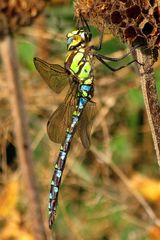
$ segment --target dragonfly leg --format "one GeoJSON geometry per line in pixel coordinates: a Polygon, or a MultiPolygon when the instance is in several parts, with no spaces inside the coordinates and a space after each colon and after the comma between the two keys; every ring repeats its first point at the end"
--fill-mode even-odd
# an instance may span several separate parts
{"type": "Polygon", "coordinates": [[[121,66],[122,67],[114,68],[112,67],[108,64],[101,58],[97,56],[96,56],[98,60],[102,63],[109,69],[114,72],[126,67],[134,62],[138,62],[136,63],[141,64],[136,60],[135,59],[131,61],[125,65],[121,66]]]}
{"type": "Polygon", "coordinates": [[[104,60],[116,62],[120,61],[126,58],[127,57],[138,48],[141,46],[142,46],[142,44],[140,45],[136,45],[135,47],[131,48],[131,50],[126,54],[121,57],[117,58],[110,57],[102,55],[98,53],[94,53],[94,57],[95,55],[97,58],[97,56],[104,60]]]}
{"type": "Polygon", "coordinates": [[[98,46],[93,46],[95,45],[91,46],[91,49],[98,51],[101,50],[102,46],[103,36],[103,30],[101,33],[100,31],[99,44],[98,46]]]}

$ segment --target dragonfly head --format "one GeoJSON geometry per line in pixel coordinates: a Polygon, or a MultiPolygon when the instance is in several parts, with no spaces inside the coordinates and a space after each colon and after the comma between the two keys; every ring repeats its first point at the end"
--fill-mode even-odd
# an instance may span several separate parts
{"type": "Polygon", "coordinates": [[[91,34],[86,31],[85,31],[81,29],[80,30],[76,30],[71,32],[66,35],[67,39],[67,46],[68,50],[71,50],[82,44],[85,46],[91,41],[91,36],[92,38],[91,34]]]}

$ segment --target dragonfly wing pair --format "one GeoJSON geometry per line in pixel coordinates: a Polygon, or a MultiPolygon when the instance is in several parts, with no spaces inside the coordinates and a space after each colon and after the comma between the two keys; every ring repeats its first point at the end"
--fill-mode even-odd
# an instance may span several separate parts
{"type": "Polygon", "coordinates": [[[96,107],[96,103],[94,102],[88,102],[82,114],[78,127],[78,132],[82,143],[85,148],[89,148],[90,144],[90,136],[93,120],[95,116],[97,111],[96,107]]]}
{"type": "MultiPolygon", "coordinates": [[[[56,111],[52,113],[47,124],[47,131],[49,136],[51,140],[57,143],[62,143],[64,139],[67,127],[71,124],[72,116],[72,114],[74,110],[74,103],[71,102],[71,99],[67,99],[69,100],[63,102],[56,110],[56,111]]],[[[68,96],[69,98],[69,95],[68,96]]]]}
{"type": "MultiPolygon", "coordinates": [[[[75,109],[77,101],[77,94],[78,82],[73,80],[71,83],[69,76],[66,72],[64,68],[57,64],[50,64],[38,58],[34,58],[34,63],[36,68],[49,87],[56,93],[60,93],[68,83],[70,82],[70,88],[69,89],[66,97],[64,101],[56,110],[50,117],[47,126],[47,130],[49,138],[53,141],[57,143],[61,143],[64,141],[67,127],[69,127],[71,123],[72,119],[72,114],[75,109]]],[[[90,142],[90,136],[91,128],[94,117],[96,114],[96,104],[93,102],[88,102],[83,112],[79,123],[77,129],[76,133],[80,138],[82,143],[85,148],[89,148],[90,142]]]]}
{"type": "Polygon", "coordinates": [[[57,64],[50,64],[46,62],[41,59],[36,57],[35,59],[34,57],[34,63],[36,68],[44,80],[47,84],[54,92],[59,93],[63,90],[68,83],[69,81],[69,77],[66,73],[64,68],[57,64]]]}

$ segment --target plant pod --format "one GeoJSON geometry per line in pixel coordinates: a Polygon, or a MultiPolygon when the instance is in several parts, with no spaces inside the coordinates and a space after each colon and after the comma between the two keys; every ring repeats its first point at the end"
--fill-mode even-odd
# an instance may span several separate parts
{"type": "Polygon", "coordinates": [[[89,21],[100,30],[102,30],[104,26],[104,31],[109,29],[112,34],[117,37],[120,37],[122,41],[127,43],[133,46],[134,45],[143,43],[152,49],[160,47],[160,5],[159,0],[98,0],[75,0],[75,14],[78,18],[82,14],[85,19],[89,21]]]}
{"type": "Polygon", "coordinates": [[[16,31],[22,26],[26,26],[31,24],[34,19],[39,15],[44,8],[46,4],[49,1],[45,0],[0,0],[0,38],[3,38],[5,35],[14,33],[16,31]]]}

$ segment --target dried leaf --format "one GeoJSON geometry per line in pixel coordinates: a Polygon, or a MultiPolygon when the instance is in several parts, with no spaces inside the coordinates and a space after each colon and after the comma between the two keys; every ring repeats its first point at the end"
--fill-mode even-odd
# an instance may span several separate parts
{"type": "Polygon", "coordinates": [[[150,238],[148,239],[153,240],[159,240],[160,238],[160,227],[152,227],[149,231],[149,236],[150,238]]]}
{"type": "Polygon", "coordinates": [[[152,202],[159,202],[160,200],[160,181],[156,180],[157,179],[152,179],[145,176],[143,175],[137,174],[132,177],[131,182],[134,187],[148,200],[152,202]]]}

